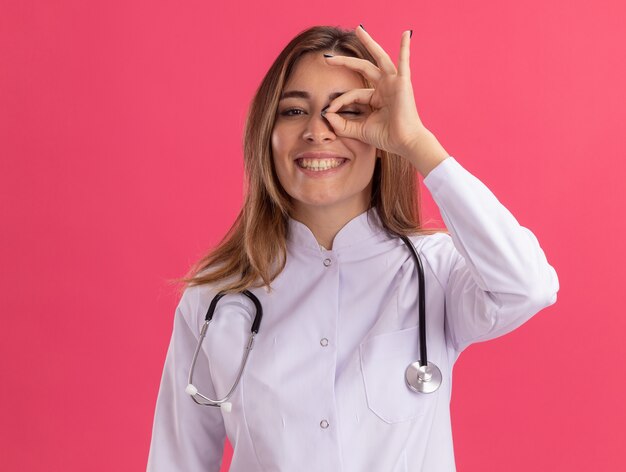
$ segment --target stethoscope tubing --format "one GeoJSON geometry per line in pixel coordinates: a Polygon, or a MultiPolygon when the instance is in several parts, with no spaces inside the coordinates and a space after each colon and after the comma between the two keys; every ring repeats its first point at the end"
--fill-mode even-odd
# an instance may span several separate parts
{"type": "Polygon", "coordinates": [[[205,406],[220,406],[226,403],[239,383],[250,352],[253,347],[255,335],[258,333],[262,319],[263,313],[262,305],[256,296],[247,289],[241,292],[253,301],[256,309],[256,315],[251,327],[251,331],[240,365],[235,382],[229,392],[221,399],[215,400],[211,399],[199,392],[193,383],[193,374],[199,352],[209,326],[212,321],[215,310],[219,301],[227,293],[219,292],[213,299],[206,314],[196,349],[194,353],[188,379],[187,392],[197,404],[205,406]]]}
{"type": "Polygon", "coordinates": [[[418,303],[419,307],[419,318],[418,316],[419,328],[420,364],[423,365],[428,365],[427,355],[426,336],[426,324],[425,289],[425,281],[423,265],[415,247],[410,239],[406,236],[399,236],[409,248],[418,269],[418,284],[419,294],[420,294],[418,303]]]}

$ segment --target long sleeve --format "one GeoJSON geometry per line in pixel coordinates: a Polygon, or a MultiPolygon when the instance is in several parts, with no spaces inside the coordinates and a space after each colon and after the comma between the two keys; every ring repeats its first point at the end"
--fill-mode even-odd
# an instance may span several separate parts
{"type": "MultiPolygon", "coordinates": [[[[173,331],[167,353],[156,405],[150,449],[147,466],[147,472],[173,472],[177,471],[194,472],[198,471],[218,472],[221,464],[226,433],[220,408],[201,406],[195,403],[185,391],[189,369],[199,336],[189,325],[189,318],[197,309],[198,290],[194,288],[185,291],[175,312],[173,331]]],[[[203,349],[199,354],[194,377],[194,382],[202,393],[206,394],[211,398],[216,398],[211,380],[209,364],[203,349]]]]}
{"type": "Polygon", "coordinates": [[[442,234],[437,243],[449,246],[447,251],[439,252],[448,260],[441,262],[449,267],[449,279],[441,282],[445,289],[446,322],[447,334],[456,350],[460,352],[472,343],[492,339],[512,331],[542,309],[556,302],[559,283],[556,271],[549,263],[535,236],[529,229],[522,227],[511,213],[504,207],[487,187],[450,156],[433,169],[423,180],[437,204],[450,235],[442,234]]]}

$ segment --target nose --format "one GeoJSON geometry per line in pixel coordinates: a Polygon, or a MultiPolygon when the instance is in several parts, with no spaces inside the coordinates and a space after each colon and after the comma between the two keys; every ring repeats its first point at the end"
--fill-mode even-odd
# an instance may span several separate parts
{"type": "MultiPolygon", "coordinates": [[[[310,117],[306,122],[306,125],[303,134],[303,138],[309,142],[322,142],[336,139],[336,136],[332,127],[326,118],[319,113],[312,113],[310,117]]],[[[325,111],[326,107],[321,111],[325,111]]]]}

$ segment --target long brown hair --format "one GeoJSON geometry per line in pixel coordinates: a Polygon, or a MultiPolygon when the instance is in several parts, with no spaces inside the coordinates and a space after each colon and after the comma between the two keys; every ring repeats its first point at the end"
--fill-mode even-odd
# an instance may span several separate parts
{"type": "MultiPolygon", "coordinates": [[[[246,288],[264,286],[271,291],[271,283],[285,267],[287,254],[286,241],[288,226],[288,216],[292,214],[292,201],[279,182],[272,159],[271,139],[280,95],[297,60],[304,54],[331,50],[334,54],[358,57],[379,65],[353,31],[330,26],[314,26],[302,32],[292,39],[276,59],[262,81],[250,105],[246,119],[243,142],[245,179],[245,199],[242,209],[228,232],[217,246],[193,265],[186,276],[175,281],[191,286],[221,282],[220,290],[227,293],[241,292],[246,288]]],[[[419,186],[416,170],[404,157],[378,149],[379,156],[374,169],[370,207],[376,208],[384,228],[393,235],[430,234],[447,231],[443,229],[426,229],[421,226],[419,186]]],[[[365,87],[372,88],[368,80],[363,77],[365,87]]]]}

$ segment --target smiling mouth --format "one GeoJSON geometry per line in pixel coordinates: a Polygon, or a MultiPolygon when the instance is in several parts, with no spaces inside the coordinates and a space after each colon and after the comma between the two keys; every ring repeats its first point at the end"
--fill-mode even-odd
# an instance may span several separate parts
{"type": "Polygon", "coordinates": [[[297,165],[301,168],[314,171],[322,171],[332,169],[340,166],[345,163],[349,159],[343,158],[330,158],[322,159],[304,158],[300,158],[296,160],[297,165]]]}

